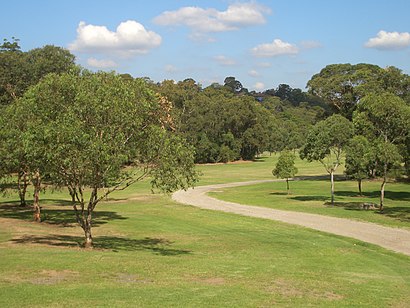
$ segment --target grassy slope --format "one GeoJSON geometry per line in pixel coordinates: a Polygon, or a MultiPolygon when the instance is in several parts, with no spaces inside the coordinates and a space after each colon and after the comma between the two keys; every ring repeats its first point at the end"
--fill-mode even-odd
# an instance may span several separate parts
{"type": "MultiPolygon", "coordinates": [[[[50,199],[44,206],[47,221],[41,224],[30,223],[30,212],[12,207],[5,199],[0,205],[0,253],[0,306],[19,307],[62,306],[67,307],[87,304],[94,306],[192,307],[227,306],[258,307],[277,305],[293,307],[318,306],[405,306],[410,300],[410,258],[365,243],[276,222],[202,210],[173,203],[168,196],[150,195],[147,183],[140,183],[129,190],[113,195],[111,200],[98,206],[93,234],[98,248],[88,252],[77,247],[82,240],[81,230],[73,224],[73,212],[60,200],[66,197],[65,193],[47,193],[45,197],[50,199]]],[[[204,183],[224,182],[270,177],[270,170],[264,170],[272,162],[268,158],[264,167],[259,163],[213,166],[203,166],[204,183]]],[[[8,201],[16,199],[10,196],[8,201]]]]}

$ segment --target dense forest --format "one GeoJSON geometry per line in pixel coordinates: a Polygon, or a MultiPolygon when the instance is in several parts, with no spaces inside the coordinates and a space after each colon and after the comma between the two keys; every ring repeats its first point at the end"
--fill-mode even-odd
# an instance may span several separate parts
{"type": "Polygon", "coordinates": [[[363,178],[380,176],[386,181],[388,177],[410,174],[410,77],[394,66],[384,68],[370,64],[330,64],[308,80],[306,92],[282,83],[263,92],[248,91],[236,77],[228,76],[221,84],[217,83],[204,87],[190,77],[182,81],[166,80],[157,83],[147,78],[134,78],[129,74],[91,72],[75,64],[75,57],[68,50],[50,45],[23,52],[15,38],[11,42],[6,39],[0,47],[0,106],[1,110],[0,171],[4,190],[14,179],[23,206],[28,183],[32,183],[38,195],[44,182],[57,187],[68,187],[74,203],[79,201],[83,209],[76,217],[84,229],[87,223],[84,214],[85,203],[82,192],[85,186],[94,189],[88,207],[92,210],[101,197],[100,190],[107,187],[122,189],[135,179],[151,176],[153,185],[166,191],[189,186],[198,179],[192,164],[251,160],[263,152],[299,151],[302,158],[321,161],[331,175],[341,163],[341,157],[346,157],[346,173],[360,182],[363,178]],[[123,171],[130,165],[138,166],[143,171],[137,176],[123,171]],[[336,157],[336,161],[329,162],[329,155],[336,157]]]}

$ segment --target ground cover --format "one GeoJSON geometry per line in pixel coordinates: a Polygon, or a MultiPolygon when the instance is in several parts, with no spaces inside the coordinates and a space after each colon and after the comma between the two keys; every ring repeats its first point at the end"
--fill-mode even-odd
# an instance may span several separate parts
{"type": "MultiPolygon", "coordinates": [[[[32,223],[30,210],[18,208],[14,194],[0,199],[0,306],[15,307],[70,307],[82,305],[104,306],[175,307],[221,307],[318,306],[383,306],[404,307],[410,300],[410,258],[366,243],[277,222],[203,210],[175,203],[167,196],[150,194],[148,182],[134,184],[129,190],[116,193],[96,208],[96,218],[93,230],[96,248],[88,251],[78,247],[83,240],[81,230],[74,222],[74,214],[69,204],[66,192],[47,192],[43,197],[44,223],[32,223]]],[[[269,166],[275,158],[268,157],[260,162],[200,167],[204,174],[204,180],[200,183],[238,181],[242,179],[271,178],[269,166]]]]}

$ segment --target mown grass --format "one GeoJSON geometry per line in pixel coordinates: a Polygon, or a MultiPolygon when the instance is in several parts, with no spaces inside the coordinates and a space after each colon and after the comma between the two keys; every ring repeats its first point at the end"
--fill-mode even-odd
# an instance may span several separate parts
{"type": "MultiPolygon", "coordinates": [[[[96,249],[86,251],[79,246],[83,240],[80,228],[74,224],[74,217],[64,192],[46,193],[43,208],[47,218],[42,224],[32,223],[29,211],[15,206],[16,195],[0,201],[0,307],[71,307],[84,305],[103,307],[267,307],[345,306],[404,307],[410,302],[410,258],[366,243],[277,222],[203,210],[175,203],[166,195],[151,195],[147,183],[138,183],[129,190],[112,195],[109,200],[97,206],[93,231],[96,249]]],[[[254,179],[252,165],[263,171],[258,163],[216,166],[202,166],[205,182],[210,183],[213,176],[216,182],[236,180],[239,173],[246,180],[254,179]],[[236,175],[229,174],[230,170],[235,170],[236,175]]],[[[269,167],[269,157],[264,164],[269,167]]]]}
{"type": "MultiPolygon", "coordinates": [[[[363,203],[370,203],[378,206],[380,199],[380,188],[381,182],[376,180],[364,181],[362,185],[362,196],[358,193],[357,181],[347,181],[339,172],[339,178],[335,184],[335,206],[330,206],[330,181],[327,175],[316,176],[298,173],[306,180],[294,181],[290,182],[291,195],[287,195],[286,183],[282,182],[263,183],[254,185],[222,189],[209,195],[223,200],[284,210],[304,212],[352,219],[371,222],[389,226],[406,228],[410,229],[410,182],[391,182],[386,185],[385,200],[385,207],[382,214],[376,209],[369,210],[363,209],[363,203]]],[[[310,169],[301,169],[305,171],[310,169]]]]}

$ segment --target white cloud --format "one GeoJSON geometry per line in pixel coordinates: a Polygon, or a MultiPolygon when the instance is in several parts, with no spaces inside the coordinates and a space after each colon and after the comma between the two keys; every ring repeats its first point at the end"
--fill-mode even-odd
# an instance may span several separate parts
{"type": "Polygon", "coordinates": [[[382,30],[378,32],[377,37],[371,38],[365,43],[365,47],[369,48],[373,48],[381,50],[392,50],[403,49],[410,46],[410,32],[404,32],[401,33],[397,32],[387,32],[382,30]]]}
{"type": "Polygon", "coordinates": [[[165,26],[186,26],[192,29],[193,33],[212,33],[237,30],[241,28],[254,25],[263,24],[266,22],[265,15],[270,13],[270,9],[255,2],[249,2],[247,3],[238,3],[230,5],[225,11],[221,11],[211,8],[206,9],[199,7],[183,7],[174,11],[166,11],[153,19],[154,23],[165,26]]]}
{"type": "Polygon", "coordinates": [[[249,76],[254,77],[259,77],[260,76],[259,72],[258,72],[255,70],[251,70],[248,72],[249,76]]]}
{"type": "Polygon", "coordinates": [[[213,59],[221,65],[226,66],[232,66],[236,65],[236,64],[235,60],[232,59],[222,55],[217,55],[219,56],[215,56],[213,59]]]}
{"type": "Polygon", "coordinates": [[[160,46],[162,37],[155,32],[146,30],[142,24],[132,20],[129,20],[124,22],[120,23],[115,32],[111,31],[105,26],[87,25],[84,21],[80,22],[77,31],[77,37],[75,41],[68,46],[71,51],[98,53],[118,52],[124,56],[131,56],[137,54],[146,54],[150,49],[160,46]]]}
{"type": "Polygon", "coordinates": [[[265,89],[265,87],[264,83],[260,82],[256,82],[256,83],[253,87],[253,89],[257,91],[261,91],[265,89]]]}
{"type": "Polygon", "coordinates": [[[105,68],[113,68],[117,66],[117,63],[111,60],[105,60],[103,59],[99,60],[95,58],[90,58],[87,60],[87,64],[92,67],[104,69],[105,68]]]}
{"type": "Polygon", "coordinates": [[[296,54],[300,51],[299,50],[296,45],[291,44],[283,41],[279,39],[275,39],[272,43],[261,44],[253,48],[252,49],[251,51],[254,56],[261,57],[271,57],[283,55],[291,55],[296,54]]]}

